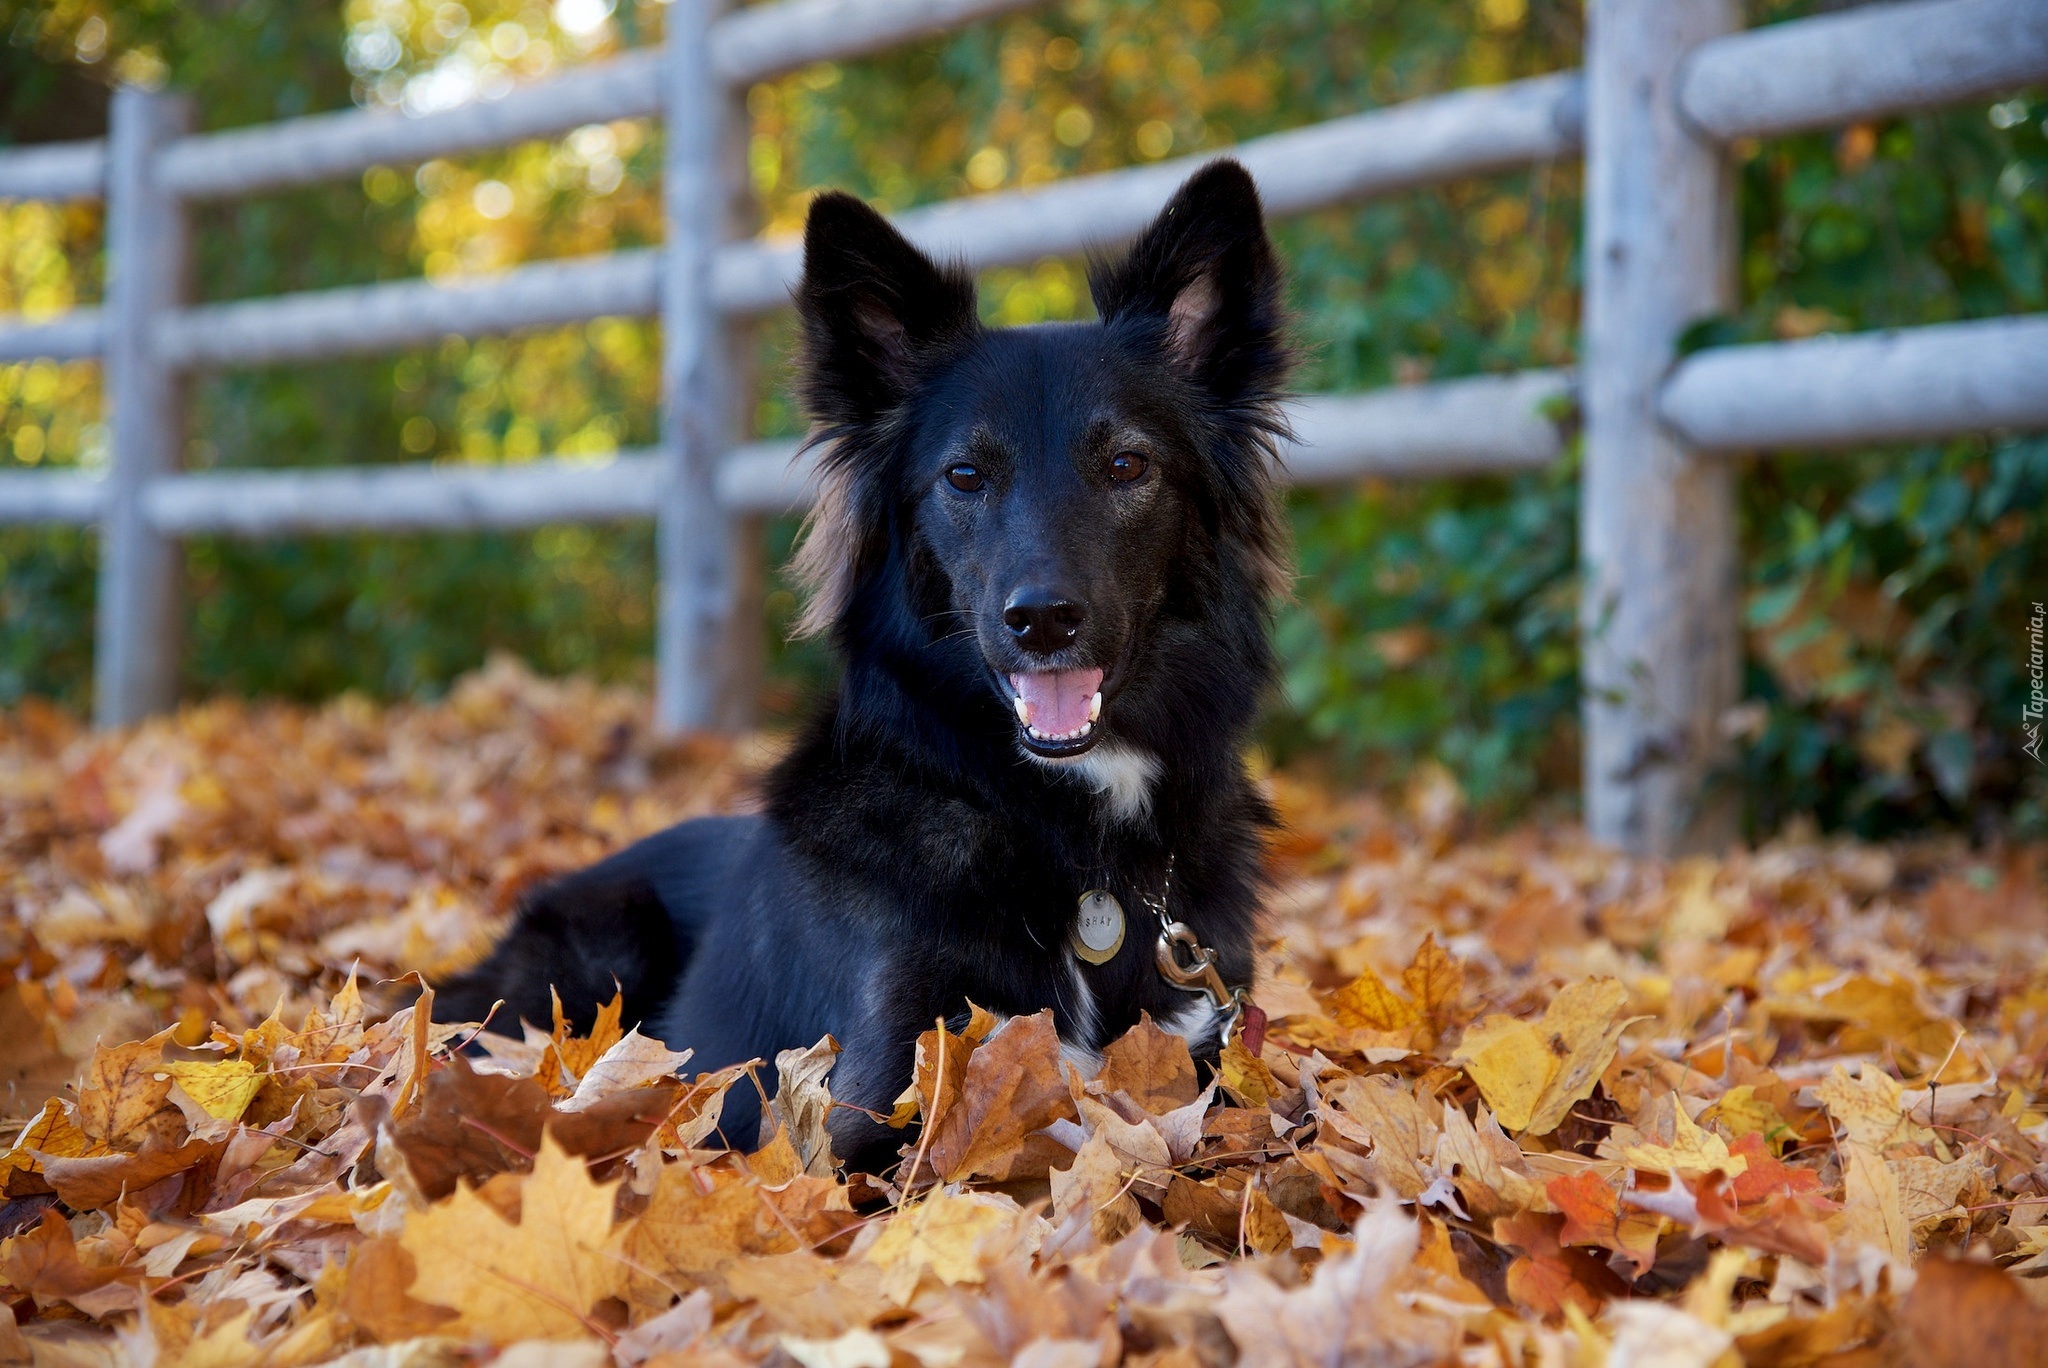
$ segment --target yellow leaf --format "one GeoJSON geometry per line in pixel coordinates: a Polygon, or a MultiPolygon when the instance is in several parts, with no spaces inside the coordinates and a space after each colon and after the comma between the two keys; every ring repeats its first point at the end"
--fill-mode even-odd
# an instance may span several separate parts
{"type": "Polygon", "coordinates": [[[1536,1027],[1511,1017],[1492,1014],[1466,1031],[1453,1062],[1471,1076],[1500,1123],[1510,1131],[1527,1129],[1556,1070],[1557,1059],[1536,1027]]]}
{"type": "Polygon", "coordinates": [[[1403,1030],[1413,1026],[1418,1019],[1414,1008],[1397,996],[1371,968],[1367,966],[1353,981],[1337,991],[1329,1001],[1336,1020],[1341,1026],[1389,1031],[1403,1030]]]}
{"type": "Polygon", "coordinates": [[[1841,1145],[1844,1191],[1843,1210],[1829,1223],[1837,1237],[1846,1240],[1852,1248],[1860,1244],[1871,1245],[1902,1262],[1911,1259],[1911,1227],[1903,1209],[1897,1178],[1878,1151],[1861,1142],[1850,1140],[1841,1145]]]}
{"type": "Polygon", "coordinates": [[[1283,1091],[1271,1071],[1260,1058],[1252,1054],[1245,1044],[1241,1032],[1233,1035],[1223,1049],[1218,1062],[1220,1080],[1225,1088],[1250,1106],[1263,1107],[1283,1091]]]}
{"type": "Polygon", "coordinates": [[[608,1253],[616,1184],[593,1183],[582,1160],[566,1155],[549,1132],[542,1140],[533,1171],[521,1182],[519,1221],[509,1221],[469,1187],[461,1186],[448,1201],[408,1214],[399,1241],[417,1265],[411,1296],[458,1312],[449,1329],[504,1344],[524,1339],[559,1339],[587,1335],[586,1317],[594,1304],[623,1290],[627,1266],[608,1253]]]}
{"type": "Polygon", "coordinates": [[[1402,974],[1402,981],[1413,1001],[1427,1033],[1418,1032],[1417,1046],[1428,1049],[1457,1016],[1464,989],[1464,967],[1441,947],[1433,932],[1426,935],[1411,964],[1402,974]]]}
{"type": "Polygon", "coordinates": [[[884,1292],[899,1305],[907,1304],[926,1271],[946,1285],[982,1282],[987,1260],[1020,1256],[1012,1237],[1022,1215],[1011,1200],[982,1193],[951,1194],[941,1191],[896,1215],[866,1252],[866,1258],[884,1271],[884,1292]]]}
{"type": "Polygon", "coordinates": [[[263,1361],[266,1356],[255,1342],[252,1323],[256,1312],[250,1308],[223,1322],[204,1334],[191,1340],[174,1359],[177,1368],[247,1368],[263,1361]]]}
{"type": "Polygon", "coordinates": [[[7,1173],[18,1170],[36,1170],[38,1154],[67,1158],[87,1155],[93,1147],[91,1141],[78,1126],[61,1100],[53,1098],[46,1102],[41,1113],[27,1125],[9,1150],[0,1156],[0,1183],[4,1183],[7,1173]]]}
{"type": "Polygon", "coordinates": [[[238,1121],[266,1080],[250,1061],[241,1058],[215,1061],[180,1061],[164,1064],[162,1070],[208,1115],[223,1121],[238,1121]]]}
{"type": "Polygon", "coordinates": [[[1621,1153],[1622,1160],[1637,1170],[1654,1173],[1674,1172],[1699,1176],[1716,1170],[1731,1178],[1747,1171],[1748,1161],[1745,1156],[1733,1155],[1719,1135],[1700,1127],[1688,1117],[1683,1106],[1674,1102],[1674,1139],[1670,1145],[1644,1144],[1625,1147],[1621,1153]]]}
{"type": "Polygon", "coordinates": [[[1846,1068],[1839,1063],[1815,1091],[1847,1140],[1862,1144],[1879,1153],[1894,1146],[1931,1141],[1934,1132],[1913,1120],[1906,1112],[1900,1083],[1869,1063],[1860,1066],[1858,1075],[1852,1079],[1846,1068]]]}
{"type": "Polygon", "coordinates": [[[1737,1138],[1753,1133],[1763,1135],[1775,1148],[1780,1138],[1789,1133],[1789,1123],[1769,1100],[1757,1096],[1754,1085],[1744,1084],[1728,1090],[1711,1110],[1712,1119],[1737,1138]]]}
{"type": "Polygon", "coordinates": [[[1501,1015],[1488,1016],[1465,1033],[1453,1062],[1473,1079],[1504,1129],[1533,1135],[1545,1135],[1561,1124],[1574,1104],[1588,1097],[1613,1057],[1627,1022],[1619,1016],[1627,1001],[1627,990],[1612,978],[1593,978],[1569,985],[1553,1000],[1540,1024],[1501,1015]]]}

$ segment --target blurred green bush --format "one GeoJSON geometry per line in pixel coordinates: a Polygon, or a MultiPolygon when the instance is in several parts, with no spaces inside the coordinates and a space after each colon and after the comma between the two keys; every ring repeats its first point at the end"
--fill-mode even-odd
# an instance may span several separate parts
{"type": "MultiPolygon", "coordinates": [[[[2048,441],[1986,438],[1845,456],[1775,455],[1743,480],[1750,703],[1729,723],[1743,739],[1739,774],[1758,831],[1801,815],[1873,836],[1925,825],[2021,835],[2048,833],[2048,777],[2019,750],[2027,605],[2048,592],[2048,441]]],[[[892,207],[1225,146],[1249,136],[1449,88],[1576,66],[1583,39],[1581,6],[1562,0],[1070,0],[868,61],[811,69],[750,91],[750,168],[766,228],[793,228],[812,187],[842,185],[892,207]]],[[[1278,621],[1286,685],[1267,732],[1277,754],[1383,780],[1434,757],[1497,812],[1570,797],[1576,780],[1575,481],[1572,465],[1522,479],[1383,485],[1292,498],[1302,580],[1278,621]]],[[[643,528],[548,528],[531,534],[194,543],[186,688],[313,697],[351,688],[428,694],[499,647],[551,669],[640,675],[650,652],[651,541],[643,528]]],[[[1736,149],[1743,173],[1743,306],[1694,330],[1698,346],[2048,308],[2048,101],[2038,94],[1736,149]]],[[[81,135],[79,111],[112,72],[197,89],[208,125],[228,126],[359,102],[420,103],[659,37],[654,0],[250,0],[226,9],[148,0],[0,0],[0,140],[81,135]]],[[[1576,325],[1578,167],[1561,164],[1280,224],[1311,389],[1348,389],[1570,361],[1576,325]]],[[[552,452],[601,454],[653,436],[655,328],[613,320],[516,339],[478,339],[370,362],[212,377],[200,384],[191,464],[273,466],[394,460],[517,461],[552,452]]],[[[202,288],[212,298],[469,269],[658,240],[658,131],[628,122],[541,144],[203,211],[202,288]]],[[[82,703],[89,681],[92,539],[69,533],[0,528],[0,703],[34,691],[82,703]]],[[[97,292],[99,223],[92,207],[0,206],[0,309],[53,310],[97,292]]],[[[0,465],[90,463],[104,456],[91,367],[0,366],[0,465]]],[[[1078,262],[985,273],[984,312],[1010,324],[1086,312],[1078,262]]],[[[771,710],[783,711],[830,673],[815,648],[781,645],[795,598],[779,581],[770,594],[771,710]]],[[[761,330],[760,432],[800,431],[784,382],[785,321],[761,330]]],[[[1755,0],[1756,23],[1818,7],[1755,0]]],[[[786,521],[763,531],[778,564],[794,531],[786,521]]]]}

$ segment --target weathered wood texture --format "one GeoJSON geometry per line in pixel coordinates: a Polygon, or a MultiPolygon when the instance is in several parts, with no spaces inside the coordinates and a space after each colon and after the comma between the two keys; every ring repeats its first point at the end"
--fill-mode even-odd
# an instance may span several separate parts
{"type": "MultiPolygon", "coordinates": [[[[648,316],[661,308],[661,250],[646,249],[524,266],[492,276],[446,282],[404,281],[202,306],[168,318],[157,336],[164,355],[179,366],[262,365],[381,351],[431,341],[442,335],[512,332],[609,315],[648,316]]],[[[1249,142],[1234,150],[1256,174],[1271,213],[1282,215],[1574,153],[1579,143],[1579,85],[1569,73],[1441,96],[1249,142]]],[[[896,220],[915,241],[980,266],[1016,262],[1113,243],[1141,228],[1202,157],[1071,180],[1037,190],[999,194],[908,212],[896,220]]],[[[796,243],[724,241],[714,256],[712,300],[724,314],[756,313],[784,306],[802,264],[796,243]]]]}
{"type": "Polygon", "coordinates": [[[725,338],[711,295],[712,263],[728,229],[730,185],[723,171],[731,104],[710,68],[707,34],[721,0],[677,0],[668,11],[668,62],[664,77],[667,112],[663,194],[668,237],[662,280],[662,465],[657,506],[656,721],[669,730],[716,727],[739,721],[750,701],[733,696],[742,664],[728,651],[738,618],[738,522],[718,505],[715,490],[716,464],[728,445],[729,423],[725,338]]]}
{"type": "Polygon", "coordinates": [[[1874,5],[1728,35],[1703,44],[1688,60],[1679,80],[1679,97],[1686,117],[1699,129],[1719,139],[1767,135],[1842,123],[2007,91],[2048,78],[2048,4],[2040,0],[1912,0],[1908,3],[1874,5]]]}
{"type": "Polygon", "coordinates": [[[504,333],[613,315],[648,316],[658,312],[662,251],[642,249],[531,264],[488,277],[406,281],[305,292],[184,309],[162,319],[154,335],[157,353],[175,367],[216,367],[301,362],[345,355],[386,351],[431,342],[445,335],[504,333]]]}
{"type": "MultiPolygon", "coordinates": [[[[661,114],[663,53],[645,48],[458,108],[412,117],[393,111],[344,111],[189,137],[166,151],[162,172],[165,186],[187,199],[243,196],[353,175],[378,164],[408,164],[558,135],[587,124],[661,114]]],[[[716,79],[739,86],[814,62],[856,56],[1040,0],[787,0],[745,9],[723,18],[711,33],[711,61],[716,79]]],[[[5,165],[0,162],[0,193],[5,193],[5,165]]]]}
{"type": "Polygon", "coordinates": [[[1940,437],[1979,429],[2048,429],[2048,315],[2034,315],[1867,334],[1818,337],[1801,341],[1710,350],[1689,357],[1673,374],[1659,397],[1659,411],[1667,423],[1696,447],[1728,451],[1767,448],[1817,448],[1940,437]]]}
{"type": "Polygon", "coordinates": [[[98,357],[105,349],[105,320],[99,308],[86,307],[71,310],[44,320],[25,322],[14,316],[0,317],[0,363],[36,359],[72,360],[98,357]]]}
{"type": "Polygon", "coordinates": [[[1586,427],[1581,513],[1584,777],[1587,822],[1595,837],[1636,850],[1663,851],[1717,841],[1732,834],[1725,805],[1710,800],[1705,781],[1722,753],[1719,720],[1740,696],[1734,485],[1726,463],[1699,461],[1658,418],[1657,395],[1681,332],[1694,320],[1734,305],[1733,185],[1723,154],[1684,124],[1672,95],[1686,53],[1741,21],[1738,0],[1595,0],[1588,13],[1586,286],[1581,344],[1581,397],[1586,427]]]}
{"type": "MultiPolygon", "coordinates": [[[[1681,361],[1658,394],[1659,414],[1692,447],[1719,452],[1840,446],[1943,436],[1992,428],[2048,429],[2048,317],[2029,316],[1709,351],[1681,361]]],[[[515,466],[402,465],[319,470],[246,470],[189,474],[153,480],[142,500],[153,527],[173,535],[212,533],[257,537],[349,529],[454,530],[652,517],[659,503],[660,452],[626,451],[604,459],[556,458],[515,466]]],[[[1561,457],[1578,386],[1569,371],[1532,371],[1349,394],[1304,396],[1289,406],[1296,439],[1281,446],[1283,480],[1294,486],[1336,485],[1363,478],[1442,478],[1540,469],[1561,457]]],[[[718,504],[735,515],[784,514],[809,508],[813,459],[787,440],[742,443],[721,457],[713,480],[718,504]]],[[[89,476],[42,471],[0,479],[0,521],[88,522],[97,516],[103,482],[89,476]]]]}
{"type": "Polygon", "coordinates": [[[717,77],[731,86],[741,86],[820,61],[847,59],[876,52],[917,37],[954,30],[977,20],[1042,4],[1044,0],[784,0],[780,3],[742,7],[720,18],[711,30],[711,65],[717,77]]]}
{"type": "Polygon", "coordinates": [[[1564,424],[1574,399],[1574,381],[1569,371],[1541,370],[1384,389],[1359,394],[1311,396],[1293,407],[1294,440],[1281,450],[1288,483],[1307,486],[1344,483],[1367,477],[1423,478],[1506,473],[1548,466],[1564,453],[1564,424]]]}
{"type": "Polygon", "coordinates": [[[181,621],[182,548],[149,525],[140,503],[145,482],[177,468],[186,434],[183,389],[176,375],[158,360],[147,343],[154,325],[166,310],[181,302],[191,283],[190,227],[182,206],[155,184],[152,172],[160,148],[190,128],[193,108],[186,97],[125,88],[115,92],[110,115],[107,240],[106,369],[111,460],[103,502],[95,648],[95,719],[102,725],[122,725],[170,707],[176,700],[181,621]]]}
{"type": "Polygon", "coordinates": [[[105,482],[95,476],[68,470],[0,471],[0,524],[55,524],[86,525],[99,520],[104,500],[105,482]]]}
{"type": "Polygon", "coordinates": [[[168,535],[222,534],[252,538],[351,530],[407,531],[508,528],[653,516],[656,508],[662,458],[653,451],[627,451],[605,460],[551,459],[514,466],[415,464],[308,470],[267,469],[196,472],[155,479],[145,490],[142,504],[153,528],[168,535]]]}
{"type": "Polygon", "coordinates": [[[31,200],[58,201],[98,198],[104,194],[107,169],[107,144],[102,138],[25,146],[0,150],[0,200],[31,200]]]}
{"type": "Polygon", "coordinates": [[[250,127],[195,135],[166,150],[161,167],[165,186],[187,199],[239,197],[356,175],[372,165],[413,163],[558,135],[584,125],[657,113],[659,50],[632,52],[517,89],[501,97],[414,117],[392,110],[350,110],[319,114],[250,127]]]}
{"type": "MultiPolygon", "coordinates": [[[[1269,213],[1279,216],[1575,155],[1581,143],[1582,103],[1578,73],[1562,73],[1430,97],[1253,140],[1225,150],[1252,170],[1269,213]]],[[[1042,187],[996,193],[905,212],[892,219],[920,247],[982,266],[1009,264],[1114,245],[1145,226],[1186,176],[1217,153],[1205,153],[1148,166],[1073,178],[1042,187]]],[[[752,241],[720,253],[715,284],[718,305],[729,312],[758,312],[783,306],[800,272],[800,244],[790,241],[752,241]]]]}

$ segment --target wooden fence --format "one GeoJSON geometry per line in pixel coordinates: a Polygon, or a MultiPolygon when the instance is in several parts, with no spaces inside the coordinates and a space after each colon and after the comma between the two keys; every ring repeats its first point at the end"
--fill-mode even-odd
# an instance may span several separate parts
{"type": "MultiPolygon", "coordinates": [[[[172,705],[178,648],[178,538],[202,533],[257,537],[351,529],[457,529],[652,516],[659,550],[657,716],[670,728],[742,724],[757,680],[760,516],[803,506],[809,490],[789,444],[748,443],[731,398],[746,318],[785,305],[799,266],[797,245],[746,232],[743,95],[748,83],[1024,7],[1031,0],[783,0],[720,14],[717,0],[674,0],[667,41],[479,104],[419,117],[349,111],[224,132],[193,133],[190,103],[176,94],[118,91],[107,140],[0,152],[0,197],[107,199],[106,303],[38,323],[0,319],[0,359],[100,357],[105,367],[111,458],[105,471],[0,473],[0,521],[97,524],[103,537],[96,660],[96,717],[116,725],[172,705]],[[663,325],[661,443],[600,465],[551,459],[511,468],[397,464],[334,470],[181,472],[183,377],[198,369],[287,363],[420,345],[450,334],[504,333],[610,315],[659,316],[663,325]],[[643,116],[665,119],[665,247],[529,265],[477,280],[388,283],[209,305],[185,297],[191,254],[184,207],[643,116]]],[[[1726,143],[1995,94],[2048,78],[2048,0],[1906,0],[1741,32],[1739,0],[1591,0],[1585,69],[1441,95],[1249,141],[1235,148],[1281,215],[1582,154],[1587,158],[1586,281],[1580,367],[1302,400],[1287,467],[1297,483],[1340,483],[1371,474],[1431,476],[1540,468],[1562,452],[1554,400],[1575,396],[1585,429],[1582,518],[1586,814],[1594,834],[1638,851],[1719,839],[1729,828],[1703,781],[1723,752],[1722,719],[1738,699],[1740,652],[1732,454],[1776,447],[1816,448],[2048,424],[2048,314],[1677,355],[1676,339],[1693,320],[1734,307],[1734,205],[1726,143]]],[[[914,241],[985,267],[1102,246],[1141,227],[1200,156],[912,210],[896,220],[914,241]]]]}

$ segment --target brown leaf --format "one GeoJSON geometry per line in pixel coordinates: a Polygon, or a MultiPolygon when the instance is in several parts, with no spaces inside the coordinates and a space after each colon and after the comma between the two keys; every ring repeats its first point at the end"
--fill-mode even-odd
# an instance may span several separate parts
{"type": "Polygon", "coordinates": [[[477,1072],[460,1055],[428,1076],[419,1107],[389,1131],[419,1191],[434,1201],[450,1195],[460,1181],[480,1184],[498,1173],[527,1171],[545,1132],[569,1154],[586,1158],[617,1157],[636,1149],[667,1122],[684,1090],[679,1083],[641,1087],[603,1097],[574,1112],[554,1110],[546,1090],[534,1079],[477,1072]]]}
{"type": "Polygon", "coordinates": [[[221,1142],[193,1139],[174,1150],[68,1158],[51,1156],[43,1158],[40,1170],[66,1205],[81,1211],[108,1206],[127,1194],[135,1193],[171,1175],[183,1172],[222,1152],[221,1142]]]}
{"type": "Polygon", "coordinates": [[[452,1194],[463,1179],[477,1185],[494,1174],[527,1168],[538,1148],[544,1126],[551,1113],[548,1091],[535,1079],[478,1073],[459,1055],[444,1069],[429,1075],[418,1112],[393,1128],[392,1136],[420,1192],[437,1201],[452,1194]]]}
{"type": "Polygon", "coordinates": [[[940,1117],[930,1141],[926,1158],[932,1170],[950,1183],[976,1175],[999,1180],[1009,1177],[1026,1155],[1026,1143],[1033,1134],[1056,1121],[1078,1115],[1060,1066],[1059,1042],[1050,1010],[1007,1022],[968,1060],[960,1103],[940,1117]]]}
{"type": "Polygon", "coordinates": [[[1402,974],[1402,980],[1420,1019],[1415,1038],[1417,1049],[1431,1049],[1445,1032],[1460,1021],[1464,984],[1464,968],[1437,943],[1435,932],[1426,935],[1411,964],[1402,974]]]}
{"type": "Polygon", "coordinates": [[[1195,1066],[1184,1038],[1160,1029],[1148,1013],[1141,1012],[1139,1023],[1103,1050],[1104,1063],[1097,1080],[1105,1093],[1121,1092],[1145,1112],[1162,1113],[1192,1103],[1201,1093],[1195,1066]]]}
{"type": "Polygon", "coordinates": [[[1899,1316],[1909,1362],[1916,1368],[2036,1368],[2048,1339],[2048,1311],[2029,1297],[2017,1280],[1995,1267],[1933,1256],[1921,1262],[1914,1285],[1899,1316]]]}
{"type": "Polygon", "coordinates": [[[409,1292],[418,1271],[412,1254],[396,1239],[383,1238],[364,1241],[350,1249],[337,1306],[350,1322],[377,1341],[396,1342],[434,1333],[459,1317],[457,1311],[418,1300],[409,1292]]]}
{"type": "Polygon", "coordinates": [[[167,1030],[145,1040],[96,1050],[87,1071],[86,1081],[79,1098],[78,1124],[88,1137],[109,1144],[127,1142],[167,1102],[173,1081],[162,1069],[162,1048],[172,1033],[167,1030]]]}
{"type": "Polygon", "coordinates": [[[74,1302],[115,1282],[129,1280],[140,1281],[140,1271],[114,1266],[90,1266],[82,1262],[70,1226],[56,1210],[47,1210],[37,1226],[0,1244],[0,1278],[7,1286],[34,1298],[39,1306],[59,1301],[74,1302]]]}

